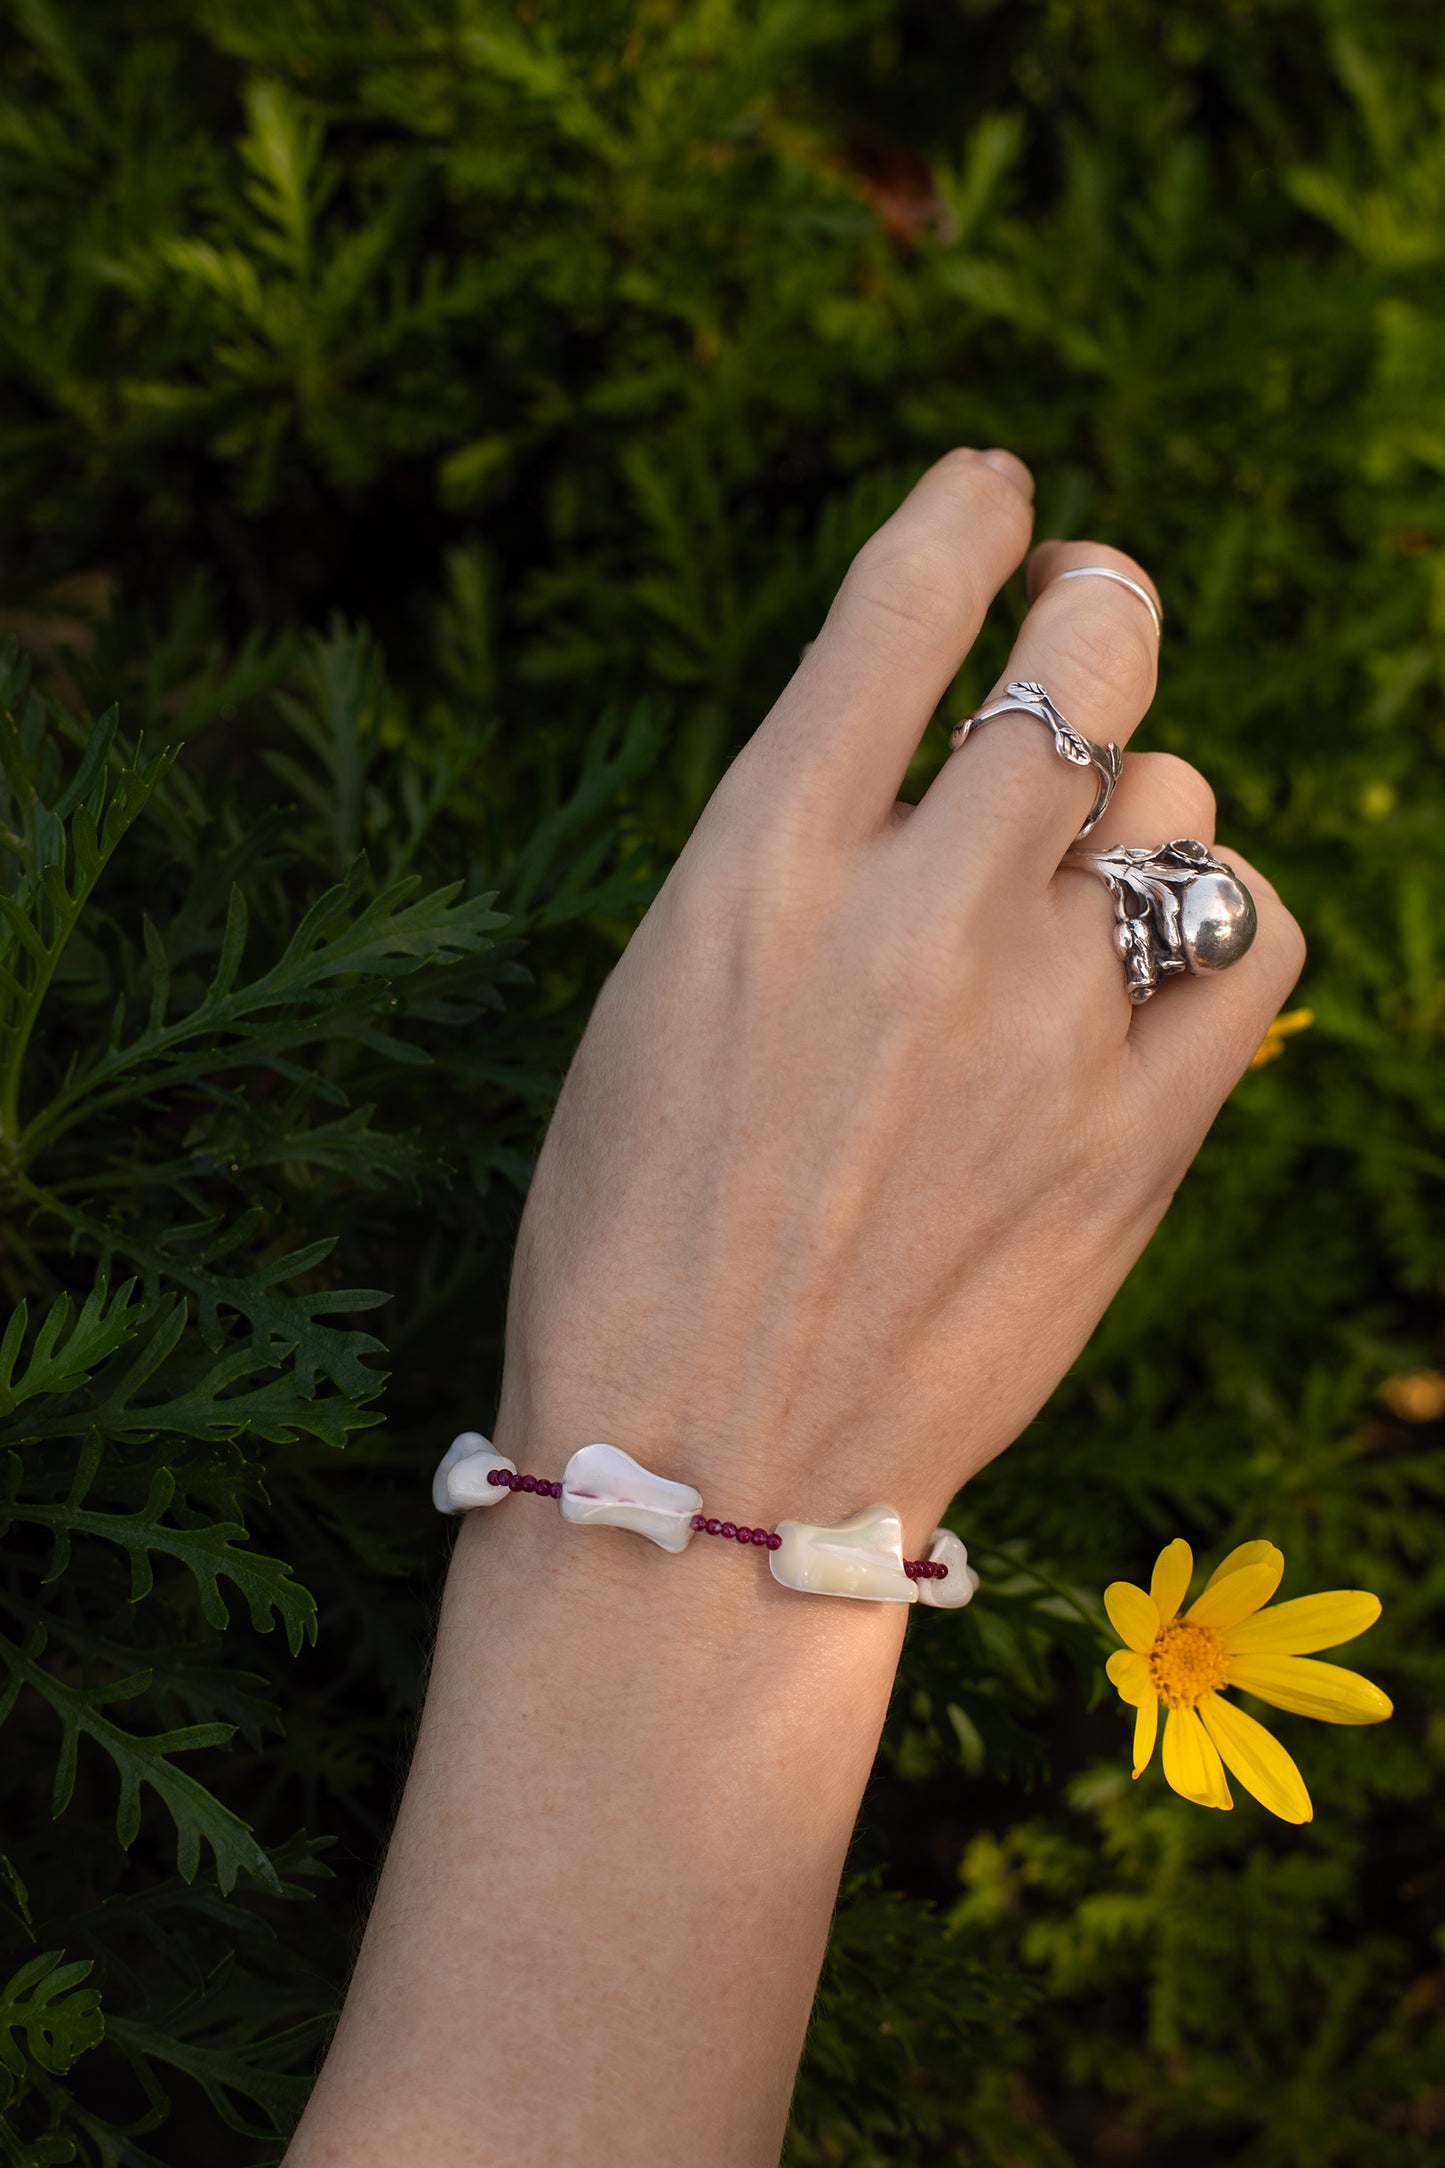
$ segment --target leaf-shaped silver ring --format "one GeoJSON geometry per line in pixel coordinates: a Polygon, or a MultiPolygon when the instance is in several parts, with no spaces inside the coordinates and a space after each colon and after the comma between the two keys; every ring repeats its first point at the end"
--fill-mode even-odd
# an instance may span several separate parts
{"type": "Polygon", "coordinates": [[[1033,681],[1015,681],[1007,684],[1005,697],[960,721],[950,731],[950,748],[960,752],[974,729],[991,719],[1009,713],[1024,713],[1043,723],[1051,732],[1055,753],[1074,766],[1096,769],[1099,780],[1094,806],[1074,840],[1081,841],[1095,829],[1107,809],[1122,770],[1123,755],[1117,743],[1098,744],[1068,722],[1041,684],[1033,681]]]}

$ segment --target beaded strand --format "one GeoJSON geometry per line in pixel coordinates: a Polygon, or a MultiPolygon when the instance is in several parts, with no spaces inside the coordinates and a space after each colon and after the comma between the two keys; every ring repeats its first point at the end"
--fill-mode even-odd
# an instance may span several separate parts
{"type": "MultiPolygon", "coordinates": [[[[692,1516],[691,1525],[693,1531],[732,1540],[740,1545],[779,1550],[783,1539],[778,1533],[705,1516],[699,1513],[692,1516]]],[[[506,1488],[514,1492],[562,1498],[562,1481],[494,1468],[485,1477],[489,1486],[506,1488]]],[[[927,1560],[904,1560],[903,1571],[911,1580],[947,1579],[948,1569],[945,1563],[927,1560]]]]}
{"type": "Polygon", "coordinates": [[[774,1550],[781,1548],[782,1537],[761,1528],[755,1528],[707,1517],[699,1513],[692,1517],[691,1526],[695,1532],[721,1536],[743,1545],[750,1544],[774,1550]]]}

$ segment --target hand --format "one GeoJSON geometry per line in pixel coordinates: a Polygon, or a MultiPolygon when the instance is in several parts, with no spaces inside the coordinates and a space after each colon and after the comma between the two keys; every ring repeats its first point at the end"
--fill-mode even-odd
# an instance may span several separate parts
{"type": "MultiPolygon", "coordinates": [[[[701,1488],[710,1509],[749,1522],[833,1518],[880,1499],[897,1505],[918,1544],[962,1481],[1015,1437],[1050,1394],[1147,1241],[1216,1113],[1300,971],[1304,942],[1267,881],[1225,849],[1256,897],[1260,931],[1251,953],[1221,978],[1168,984],[1146,1008],[1130,1008],[1102,885],[1059,862],[1094,800],[1095,777],[1057,759],[1047,731],[1023,715],[992,722],[947,762],[915,810],[895,801],[908,764],[992,599],[1029,549],[1032,479],[1012,454],[958,450],[937,463],[860,554],[794,680],[731,768],[601,997],[563,1091],[531,1191],[515,1266],[499,1443],[535,1468],[600,1437],[701,1488]]],[[[1127,741],[1155,692],[1157,638],[1144,604],[1114,582],[1055,580],[1067,566],[1104,563],[1146,583],[1133,561],[1101,544],[1044,542],[1028,559],[1029,607],[1004,678],[1040,680],[1066,716],[1094,739],[1127,741]]],[[[1171,755],[1131,754],[1097,845],[1214,837],[1214,802],[1205,778],[1171,755]]]]}
{"type": "MultiPolygon", "coordinates": [[[[532,1472],[555,1473],[575,1446],[603,1438],[701,1488],[710,1509],[751,1525],[896,1504],[914,1556],[958,1483],[1014,1436],[1057,1381],[1161,1215],[1176,1182],[1301,966],[1299,932],[1252,870],[1261,926],[1252,952],[1222,979],[1174,984],[1131,1011],[1103,886],[1058,862],[1093,801],[1093,777],[1061,762],[1036,721],[1000,718],[949,760],[915,812],[894,803],[916,742],[1031,531],[1029,476],[1010,454],[954,452],[862,552],[797,676],[729,773],[596,1007],[541,1156],[518,1247],[498,1443],[532,1472]]],[[[594,2161],[756,2168],[776,2162],[836,1885],[891,1691],[908,1607],[800,1598],[708,1543],[669,1563],[631,1536],[577,1530],[513,1504],[466,1518],[456,1543],[416,1757],[340,2030],[287,2163],[594,2161]]],[[[1154,687],[1154,629],[1140,600],[1109,581],[1051,582],[1072,562],[1132,563],[1096,546],[1045,544],[1030,560],[1031,607],[1006,675],[1039,680],[1090,737],[1125,739],[1154,687]]],[[[1209,787],[1178,760],[1130,755],[1101,843],[1213,837],[1209,787]]]]}

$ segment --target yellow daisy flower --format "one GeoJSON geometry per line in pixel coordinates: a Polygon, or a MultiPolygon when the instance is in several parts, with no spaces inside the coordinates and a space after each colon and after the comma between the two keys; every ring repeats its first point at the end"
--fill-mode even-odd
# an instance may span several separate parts
{"type": "Polygon", "coordinates": [[[1109,1657],[1106,1669],[1122,1700],[1136,1710],[1133,1775],[1137,1780],[1153,1755],[1161,1703],[1167,1712],[1162,1755],[1165,1778],[1178,1794],[1203,1806],[1232,1808],[1225,1768],[1264,1806],[1289,1823],[1312,1820],[1311,1800],[1294,1761],[1269,1731],[1219,1691],[1234,1686],[1278,1708],[1340,1724],[1380,1722],[1394,1713],[1389,1697],[1365,1678],[1338,1666],[1308,1660],[1309,1654],[1351,1640],[1375,1622],[1382,1606],[1372,1593],[1346,1590],[1295,1599],[1266,1610],[1283,1574],[1283,1552],[1267,1541],[1251,1541],[1234,1549],[1213,1572],[1201,1596],[1180,1616],[1193,1572],[1192,1551],[1178,1538],[1159,1553],[1148,1593],[1129,1582],[1112,1582],[1103,1596],[1108,1616],[1126,1646],[1109,1657]]]}

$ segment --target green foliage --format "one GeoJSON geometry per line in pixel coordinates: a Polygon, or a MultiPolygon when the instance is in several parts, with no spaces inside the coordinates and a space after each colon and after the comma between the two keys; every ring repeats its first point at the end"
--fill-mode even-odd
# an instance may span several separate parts
{"type": "Polygon", "coordinates": [[[0,2064],[10,2081],[23,2076],[27,2062],[51,2074],[64,2074],[80,2054],[100,2043],[104,2028],[98,2017],[98,1991],[80,1986],[92,1967],[84,1961],[66,1965],[54,1951],[38,1954],[11,1977],[0,2000],[0,2064]]]}
{"type": "MultiPolygon", "coordinates": [[[[1445,822],[1444,40],[1430,0],[1248,0],[1195,11],[1095,0],[410,0],[380,12],[341,0],[16,0],[0,31],[0,560],[15,651],[0,665],[0,1421],[5,1717],[0,2159],[114,2164],[275,2159],[338,1994],[410,1717],[444,1539],[420,1505],[437,1447],[494,1393],[508,1253],[539,1132],[587,1005],[722,766],[786,677],[851,552],[927,460],[954,442],[1014,444],[1038,471],[1041,532],[1104,534],[1152,565],[1168,603],[1164,688],[1145,741],[1199,758],[1219,790],[1222,835],[1280,883],[1310,934],[1313,1029],[1239,1087],[1157,1243],[1045,1416],[958,1508],[986,1587],[960,1621],[915,1629],[837,1928],[789,2146],[797,2162],[1237,2160],[1251,2168],[1424,2164],[1439,2138],[1442,1925],[1432,1806],[1444,1756],[1440,1433],[1381,1407],[1390,1374],[1444,1361],[1441,851],[1445,822]],[[1204,1549],[1267,1533],[1287,1552],[1287,1591],[1365,1583],[1387,1607],[1361,1661],[1398,1699],[1396,1723],[1369,1735],[1280,1720],[1318,1802],[1307,1830],[1199,1812],[1126,1774],[1126,1721],[1102,1685],[1099,1589],[1181,1531],[1204,1549]],[[306,1902],[331,1838],[340,1878],[306,1902]]],[[[1005,657],[1011,592],[949,697],[972,701],[1005,657]]]]}

